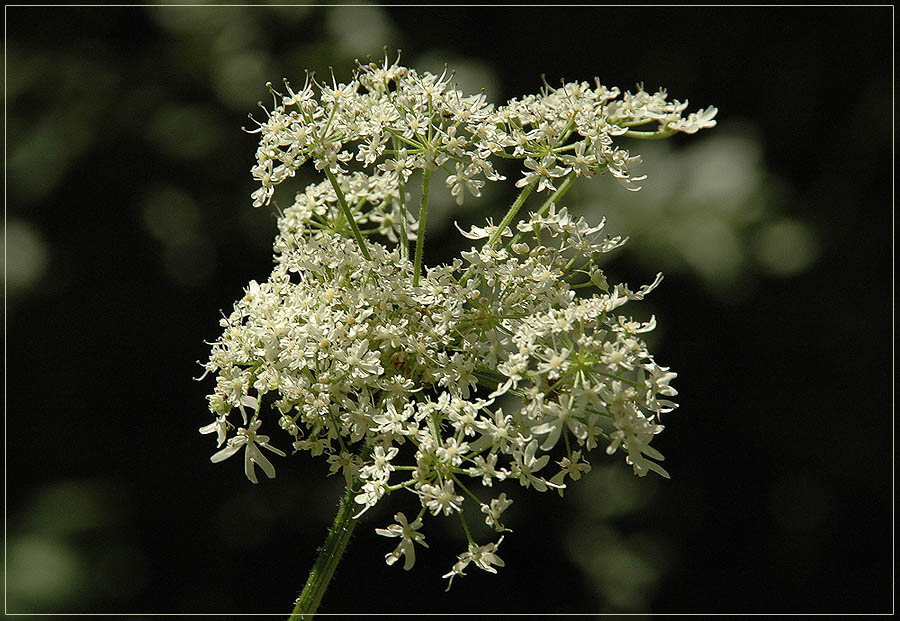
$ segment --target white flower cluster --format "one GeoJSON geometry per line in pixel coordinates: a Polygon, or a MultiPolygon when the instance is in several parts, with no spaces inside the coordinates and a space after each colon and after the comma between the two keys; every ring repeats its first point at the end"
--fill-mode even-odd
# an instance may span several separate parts
{"type": "Polygon", "coordinates": [[[620,314],[622,306],[646,296],[662,278],[634,292],[624,285],[610,286],[594,259],[625,243],[555,205],[574,179],[608,171],[630,189],[637,189],[628,167],[637,159],[613,144],[613,137],[630,135],[632,125],[656,124],[655,133],[690,132],[713,125],[714,108],[681,118],[684,104],[666,102],[665,92],[632,94],[583,83],[550,88],[495,109],[482,95],[464,96],[446,78],[386,63],[360,66],[350,84],[318,84],[311,76],[298,93],[288,83],[259,127],[260,143],[253,175],[262,185],[252,196],[257,207],[270,201],[276,187],[309,159],[328,178],[301,191],[279,217],[274,270],[265,284],[252,281],[228,318],[205,366],[217,379],[209,401],[215,420],[200,431],[218,435],[217,463],[244,449],[246,476],[256,483],[255,465],[271,478],[275,469],[259,447],[283,456],[259,430],[263,422],[280,427],[294,450],[324,456],[355,490],[359,516],[389,494],[403,491],[416,496],[420,510],[412,522],[402,513],[379,535],[401,538],[397,548],[385,556],[389,566],[405,555],[405,570],[414,566],[414,543],[427,546],[420,530],[425,513],[459,516],[469,545],[445,578],[461,575],[470,562],[491,573],[504,562],[495,554],[500,541],[478,546],[465,522],[464,508],[474,500],[489,527],[503,533],[501,514],[513,502],[493,484],[515,479],[524,488],[561,490],[591,468],[583,455],[600,445],[611,455],[621,448],[636,474],[667,474],[650,442],[663,428],[659,416],[674,409],[673,371],[656,363],[640,336],[656,326],[620,314]],[[466,193],[477,197],[485,181],[503,179],[491,162],[497,158],[524,160],[524,171],[516,186],[524,189],[503,222],[461,232],[480,244],[449,264],[421,269],[421,253],[411,260],[407,242],[423,231],[430,172],[443,167],[451,194],[461,203],[466,193]],[[418,223],[408,211],[405,185],[418,169],[424,177],[418,223]],[[541,206],[516,223],[515,216],[531,191],[554,190],[541,206]]]}

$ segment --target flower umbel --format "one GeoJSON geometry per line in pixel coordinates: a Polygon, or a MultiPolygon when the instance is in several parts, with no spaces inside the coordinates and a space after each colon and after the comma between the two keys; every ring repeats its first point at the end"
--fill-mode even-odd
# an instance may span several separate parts
{"type": "Polygon", "coordinates": [[[494,107],[483,94],[467,95],[454,88],[451,76],[423,73],[386,61],[359,65],[350,82],[320,81],[311,73],[298,91],[285,80],[282,92],[269,85],[274,104],[251,131],[260,137],[252,174],[260,185],[251,197],[256,207],[271,203],[277,187],[307,164],[324,177],[293,196],[278,218],[274,268],[265,283],[253,281],[220,326],[224,329],[204,367],[217,378],[209,403],[214,419],[200,433],[217,435],[216,463],[244,450],[246,477],[256,484],[256,465],[271,479],[276,469],[259,448],[284,456],[259,430],[263,420],[277,422],[295,451],[327,458],[331,474],[342,473],[348,483],[347,502],[355,503],[356,518],[386,497],[404,491],[420,510],[411,523],[402,512],[376,534],[401,540],[384,559],[391,566],[404,556],[404,570],[414,567],[416,544],[428,547],[421,531],[425,515],[458,517],[469,543],[446,578],[451,581],[473,563],[491,574],[504,565],[496,551],[503,538],[480,546],[473,541],[462,512],[474,502],[489,527],[503,533],[500,516],[512,502],[499,487],[510,478],[519,482],[513,489],[562,490],[590,470],[588,452],[601,445],[610,456],[621,448],[635,475],[668,474],[659,464],[664,458],[650,443],[664,428],[660,417],[675,409],[674,371],[658,364],[641,337],[657,324],[621,314],[623,307],[645,298],[662,278],[636,290],[606,281],[599,259],[627,241],[571,215],[560,202],[575,182],[609,173],[628,190],[639,190],[632,170],[640,158],[617,144],[622,140],[694,133],[715,125],[715,107],[681,116],[688,104],[639,88],[633,93],[586,82],[568,83],[494,107]],[[494,166],[500,159],[520,161],[522,168],[513,185],[521,191],[503,219],[459,230],[473,245],[449,264],[427,267],[422,263],[429,195],[442,181],[458,204],[480,197],[485,184],[504,180],[494,166]],[[422,182],[422,196],[411,206],[407,184],[422,182]]]}

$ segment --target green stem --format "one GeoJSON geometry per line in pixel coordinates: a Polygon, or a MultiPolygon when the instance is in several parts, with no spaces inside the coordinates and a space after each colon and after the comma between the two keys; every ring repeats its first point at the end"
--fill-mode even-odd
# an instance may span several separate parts
{"type": "Polygon", "coordinates": [[[646,131],[628,130],[625,134],[626,137],[630,138],[650,140],[665,139],[675,134],[677,131],[669,128],[665,128],[655,131],[646,131]]]}
{"type": "Polygon", "coordinates": [[[311,621],[316,612],[344,552],[357,522],[352,516],[354,507],[352,486],[348,486],[341,503],[333,524],[322,547],[304,588],[296,602],[289,621],[311,621]]]}
{"type": "Polygon", "coordinates": [[[495,243],[499,240],[503,232],[515,217],[534,187],[537,181],[533,182],[525,186],[515,201],[511,206],[496,230],[489,239],[488,243],[488,247],[493,247],[495,243]]]}
{"type": "MultiPolygon", "coordinates": [[[[534,181],[526,186],[525,186],[515,201],[511,206],[495,232],[491,236],[485,245],[489,248],[493,246],[501,236],[503,232],[517,214],[537,182],[538,181],[534,181]]],[[[471,266],[463,275],[459,282],[464,285],[471,276],[471,266]]]]}
{"type": "Polygon", "coordinates": [[[414,264],[413,287],[418,286],[419,279],[421,274],[423,249],[426,230],[427,202],[430,189],[430,181],[432,170],[430,165],[426,165],[424,171],[423,186],[419,217],[416,243],[414,259],[414,264]]]}
{"type": "MultiPolygon", "coordinates": [[[[535,213],[539,216],[543,216],[548,211],[550,206],[560,199],[566,194],[573,184],[576,176],[573,174],[567,176],[556,191],[551,195],[535,213]]],[[[508,244],[511,245],[520,241],[524,235],[519,231],[508,244]]]]}
{"type": "MultiPolygon", "coordinates": [[[[409,260],[409,241],[408,237],[406,199],[405,182],[402,174],[398,174],[398,186],[399,198],[398,200],[400,212],[400,255],[402,260],[409,260]]],[[[395,151],[399,151],[399,141],[395,135],[392,140],[395,151]]]]}
{"type": "Polygon", "coordinates": [[[364,258],[370,260],[371,258],[365,246],[363,238],[344,196],[337,179],[331,171],[326,169],[326,174],[336,193],[340,207],[344,215],[347,219],[353,235],[357,242],[364,258]]]}

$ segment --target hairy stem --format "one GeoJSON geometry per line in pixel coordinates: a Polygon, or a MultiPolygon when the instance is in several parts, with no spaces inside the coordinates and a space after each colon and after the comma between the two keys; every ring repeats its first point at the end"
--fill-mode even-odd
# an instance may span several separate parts
{"type": "Polygon", "coordinates": [[[426,166],[424,171],[423,186],[419,217],[416,243],[414,259],[414,265],[413,286],[417,286],[421,275],[423,249],[426,230],[427,202],[430,189],[430,181],[432,170],[430,166],[426,166]]]}
{"type": "MultiPolygon", "coordinates": [[[[549,207],[559,200],[566,194],[573,184],[575,179],[575,174],[571,174],[566,177],[557,190],[551,195],[535,213],[540,216],[543,216],[549,209],[549,207]]],[[[509,245],[515,244],[521,240],[524,233],[518,232],[509,243],[509,245]]]]}
{"type": "MultiPolygon", "coordinates": [[[[490,248],[493,247],[501,236],[503,231],[515,217],[536,184],[537,180],[524,187],[514,202],[510,207],[497,229],[491,236],[485,245],[490,248]]],[[[471,267],[466,271],[461,278],[460,283],[465,284],[471,276],[471,267]]]]}
{"type": "Polygon", "coordinates": [[[524,187],[515,201],[511,206],[496,230],[489,239],[488,246],[493,247],[495,243],[499,240],[504,230],[513,220],[529,195],[537,182],[534,181],[524,187]]]}
{"type": "MultiPolygon", "coordinates": [[[[399,173],[398,178],[398,185],[399,197],[398,201],[400,212],[400,255],[402,260],[409,260],[409,246],[407,216],[405,183],[403,175],[399,173]]],[[[399,141],[395,135],[392,139],[392,143],[395,151],[400,151],[399,141]]]]}
{"type": "Polygon", "coordinates": [[[665,139],[675,134],[677,131],[669,128],[664,128],[654,131],[648,131],[628,130],[625,135],[626,137],[638,139],[650,140],[665,139]]]}
{"type": "Polygon", "coordinates": [[[340,187],[337,179],[331,171],[326,168],[326,174],[336,193],[340,207],[349,224],[354,237],[358,244],[362,254],[365,259],[370,260],[370,256],[365,246],[362,235],[356,223],[352,213],[346,201],[346,199],[340,187]]]}
{"type": "Polygon", "coordinates": [[[345,550],[357,522],[352,516],[354,507],[352,486],[348,485],[333,524],[319,553],[305,586],[296,602],[289,621],[308,621],[312,620],[345,550]]]}

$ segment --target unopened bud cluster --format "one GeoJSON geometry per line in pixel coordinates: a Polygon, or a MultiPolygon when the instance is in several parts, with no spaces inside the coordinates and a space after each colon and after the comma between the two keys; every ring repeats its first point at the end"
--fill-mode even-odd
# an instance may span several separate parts
{"type": "Polygon", "coordinates": [[[687,104],[668,100],[665,91],[626,93],[599,84],[569,83],[495,107],[482,95],[463,95],[445,75],[422,74],[388,61],[359,66],[348,84],[320,83],[311,75],[297,92],[286,81],[281,93],[270,86],[275,102],[258,124],[259,146],[252,173],[261,185],[252,197],[255,207],[270,203],[277,186],[308,162],[325,177],[297,194],[279,215],[274,268],[266,283],[251,282],[229,316],[204,368],[217,379],[208,403],[215,419],[200,432],[218,434],[214,463],[243,451],[245,475],[256,483],[256,465],[270,478],[276,472],[265,451],[285,457],[279,446],[325,458],[356,492],[357,516],[392,494],[414,495],[419,512],[411,522],[403,512],[377,534],[400,539],[385,559],[389,565],[404,557],[404,569],[414,566],[414,544],[427,546],[421,527],[426,516],[458,515],[469,544],[445,577],[461,576],[470,564],[492,573],[504,563],[496,553],[501,540],[479,545],[473,538],[464,513],[467,506],[497,532],[506,531],[501,514],[512,503],[499,484],[515,482],[522,488],[561,490],[590,469],[587,455],[598,446],[610,455],[620,450],[637,475],[667,474],[651,441],[663,428],[659,416],[674,409],[673,372],[657,363],[641,337],[656,325],[622,314],[625,305],[644,298],[662,279],[636,290],[609,284],[595,259],[625,243],[555,203],[577,178],[608,172],[629,189],[638,190],[631,168],[639,159],[613,142],[620,137],[655,138],[714,126],[715,107],[682,116],[687,104]],[[475,245],[449,264],[423,268],[421,249],[432,173],[439,171],[456,202],[480,195],[485,182],[505,180],[495,165],[502,160],[520,160],[519,196],[503,221],[460,231],[475,245]],[[421,202],[411,206],[407,185],[422,177],[421,202]],[[530,197],[536,204],[525,217],[517,215],[530,197]]]}

